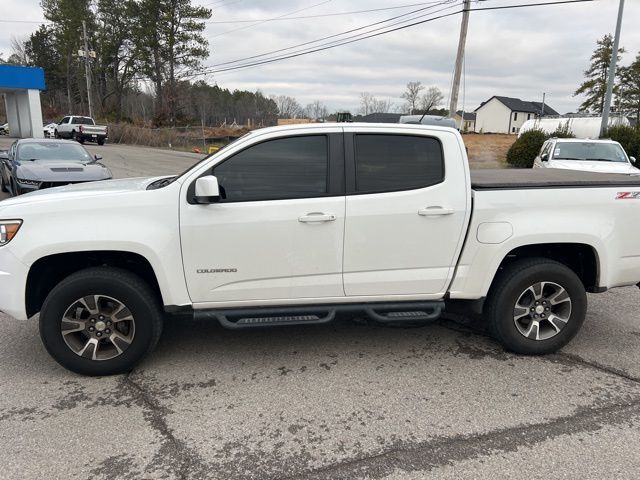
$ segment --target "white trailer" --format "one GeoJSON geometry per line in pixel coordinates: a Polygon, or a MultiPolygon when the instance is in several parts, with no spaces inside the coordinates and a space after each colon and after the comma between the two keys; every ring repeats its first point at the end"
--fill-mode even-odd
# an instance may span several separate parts
{"type": "MultiPolygon", "coordinates": [[[[554,132],[559,129],[567,128],[576,138],[595,139],[600,138],[600,129],[602,117],[556,117],[552,118],[532,119],[525,122],[520,129],[518,137],[527,131],[537,129],[549,134],[554,132]]],[[[609,117],[609,127],[613,126],[622,125],[629,126],[631,122],[625,117],[609,117]]]]}

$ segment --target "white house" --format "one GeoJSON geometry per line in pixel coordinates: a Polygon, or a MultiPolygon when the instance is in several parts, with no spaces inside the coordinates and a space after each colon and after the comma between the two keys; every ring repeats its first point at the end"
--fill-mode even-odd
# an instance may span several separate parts
{"type": "Polygon", "coordinates": [[[458,110],[453,117],[459,130],[463,132],[475,132],[476,113],[465,112],[458,110]]]}
{"type": "Polygon", "coordinates": [[[475,131],[485,133],[502,133],[517,134],[521,126],[527,121],[541,115],[559,115],[556,111],[547,105],[544,105],[544,112],[542,112],[543,106],[541,102],[522,101],[522,100],[515,98],[500,96],[494,96],[482,103],[475,111],[476,115],[475,124],[475,131]]]}

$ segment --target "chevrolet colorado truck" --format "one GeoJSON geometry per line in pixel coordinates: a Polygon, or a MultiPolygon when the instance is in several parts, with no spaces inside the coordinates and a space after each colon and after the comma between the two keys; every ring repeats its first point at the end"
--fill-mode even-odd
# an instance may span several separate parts
{"type": "Polygon", "coordinates": [[[94,119],[90,117],[80,116],[66,116],[60,121],[54,129],[54,137],[71,139],[83,143],[88,140],[94,142],[99,145],[103,145],[108,137],[108,127],[104,125],[96,125],[94,119]]]}
{"type": "Polygon", "coordinates": [[[40,336],[50,355],[66,368],[87,375],[104,375],[128,371],[154,347],[161,333],[164,314],[180,312],[215,321],[230,329],[331,322],[339,312],[360,312],[381,323],[427,322],[445,311],[470,313],[487,321],[491,332],[507,349],[524,354],[544,354],[561,348],[576,334],[586,317],[587,293],[640,283],[640,180],[635,176],[540,170],[470,171],[462,137],[452,128],[416,125],[335,124],[266,128],[249,133],[175,177],[138,178],[59,187],[0,202],[0,310],[20,320],[39,315],[40,336]]]}

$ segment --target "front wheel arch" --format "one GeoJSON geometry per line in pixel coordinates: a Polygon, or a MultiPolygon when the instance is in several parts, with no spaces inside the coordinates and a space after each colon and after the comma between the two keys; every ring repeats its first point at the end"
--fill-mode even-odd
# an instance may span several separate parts
{"type": "Polygon", "coordinates": [[[147,258],[137,253],[122,251],[94,250],[96,251],[69,252],[54,254],[43,257],[34,262],[31,266],[27,277],[25,303],[25,310],[29,318],[33,316],[39,312],[47,296],[55,286],[69,276],[79,271],[87,268],[105,266],[122,269],[140,277],[151,287],[159,301],[164,302],[155,270],[147,258]]]}

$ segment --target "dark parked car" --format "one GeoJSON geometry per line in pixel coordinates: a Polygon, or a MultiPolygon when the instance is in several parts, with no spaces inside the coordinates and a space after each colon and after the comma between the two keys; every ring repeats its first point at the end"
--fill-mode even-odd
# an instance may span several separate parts
{"type": "Polygon", "coordinates": [[[84,147],[73,141],[53,139],[20,139],[13,143],[7,152],[0,152],[0,167],[1,187],[3,192],[8,192],[13,196],[41,189],[65,185],[69,184],[111,179],[113,174],[107,167],[97,161],[101,160],[100,156],[92,156],[84,147]]]}

